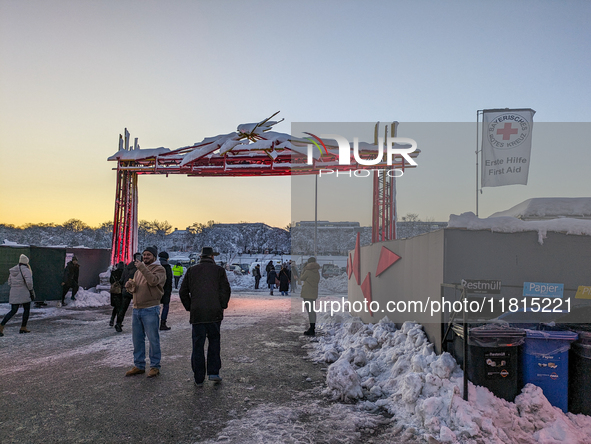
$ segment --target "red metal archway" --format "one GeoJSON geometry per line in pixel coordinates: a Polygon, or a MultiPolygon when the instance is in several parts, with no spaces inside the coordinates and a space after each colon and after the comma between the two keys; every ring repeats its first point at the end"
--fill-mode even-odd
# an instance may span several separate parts
{"type": "MultiPolygon", "coordinates": [[[[413,167],[400,156],[394,156],[390,166],[385,161],[369,167],[357,164],[352,153],[349,165],[339,163],[339,147],[333,143],[323,143],[325,149],[322,153],[309,149],[310,140],[272,131],[272,127],[279,122],[269,120],[276,115],[257,123],[239,125],[236,132],[204,139],[201,143],[172,150],[166,148],[140,149],[136,138],[132,148],[129,143],[129,134],[125,128],[125,136],[120,136],[119,151],[107,159],[117,162],[117,182],[111,259],[112,263],[131,261],[133,253],[137,251],[138,227],[138,174],[184,174],[188,176],[244,177],[249,176],[278,176],[315,174],[324,169],[341,172],[355,170],[374,170],[374,181],[372,227],[372,242],[395,239],[395,205],[394,178],[387,172],[395,169],[402,170],[413,167]]],[[[377,128],[374,144],[359,144],[359,154],[362,159],[375,159],[377,151],[377,128]]],[[[409,155],[415,159],[421,151],[417,150],[409,155]]],[[[395,127],[393,123],[391,134],[395,135],[395,127]]]]}

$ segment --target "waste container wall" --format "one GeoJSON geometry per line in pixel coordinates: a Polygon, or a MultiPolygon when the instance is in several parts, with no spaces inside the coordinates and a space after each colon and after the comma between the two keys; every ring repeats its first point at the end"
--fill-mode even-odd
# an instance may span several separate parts
{"type": "Polygon", "coordinates": [[[579,334],[569,331],[548,331],[526,330],[527,335],[522,354],[522,385],[529,383],[536,385],[542,389],[546,397],[551,404],[559,408],[564,412],[568,411],[569,350],[573,341],[577,340],[579,334]]]}
{"type": "Polygon", "coordinates": [[[569,358],[569,394],[568,399],[569,411],[573,413],[580,414],[591,415],[591,345],[578,342],[574,342],[571,347],[569,358]]]}
{"type": "Polygon", "coordinates": [[[503,328],[492,326],[485,326],[471,329],[469,333],[467,371],[468,377],[473,383],[487,388],[496,396],[512,402],[520,392],[521,388],[520,373],[522,345],[525,337],[524,329],[508,328],[503,328]]]}

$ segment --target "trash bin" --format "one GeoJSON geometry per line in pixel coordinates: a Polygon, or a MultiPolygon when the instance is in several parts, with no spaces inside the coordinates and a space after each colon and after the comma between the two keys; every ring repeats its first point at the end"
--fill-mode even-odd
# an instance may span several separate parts
{"type": "Polygon", "coordinates": [[[591,345],[591,332],[589,331],[577,331],[577,332],[579,336],[579,341],[577,342],[587,345],[591,345]]]}
{"type": "Polygon", "coordinates": [[[520,353],[526,334],[524,329],[508,327],[501,324],[491,324],[470,329],[468,337],[468,358],[467,372],[469,380],[476,384],[487,388],[496,396],[511,402],[521,391],[520,378],[520,353]]]}
{"type": "Polygon", "coordinates": [[[564,412],[568,412],[569,351],[572,342],[578,340],[578,334],[571,331],[550,331],[526,330],[526,337],[522,357],[522,365],[523,385],[531,383],[541,388],[549,402],[564,412]]]}
{"type": "Polygon", "coordinates": [[[586,344],[582,342],[575,342],[571,345],[569,360],[569,394],[568,399],[569,411],[576,414],[580,414],[591,415],[591,344],[586,344]]]}

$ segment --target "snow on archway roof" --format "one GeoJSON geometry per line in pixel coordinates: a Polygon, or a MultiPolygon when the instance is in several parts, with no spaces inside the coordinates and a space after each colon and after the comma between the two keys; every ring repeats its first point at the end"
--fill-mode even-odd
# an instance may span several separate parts
{"type": "Polygon", "coordinates": [[[582,197],[578,198],[535,198],[529,199],[507,210],[495,213],[490,216],[490,218],[508,216],[524,220],[541,220],[554,219],[564,217],[580,219],[591,219],[591,197],[582,197]]]}
{"type": "MultiPolygon", "coordinates": [[[[309,139],[297,137],[289,134],[272,131],[273,126],[282,121],[270,121],[276,114],[259,122],[239,124],[236,131],[211,137],[206,137],[200,142],[172,150],[164,147],[144,149],[136,148],[124,149],[120,144],[120,150],[106,160],[111,161],[135,161],[152,160],[158,158],[165,162],[178,163],[180,167],[188,167],[195,162],[205,158],[221,158],[229,153],[239,155],[238,160],[242,161],[259,154],[271,157],[276,163],[280,160],[288,167],[292,154],[296,156],[308,156],[309,139]],[[284,154],[282,159],[277,159],[279,154],[284,154]]],[[[374,153],[381,152],[381,147],[370,143],[358,142],[358,152],[375,156],[374,153]]],[[[335,140],[322,141],[326,155],[337,156],[340,148],[335,140]]],[[[311,154],[314,159],[320,160],[323,155],[314,149],[311,154]]],[[[397,143],[393,144],[397,148],[408,148],[408,142],[397,143]]],[[[414,158],[419,155],[421,150],[417,149],[410,155],[414,158]]]]}

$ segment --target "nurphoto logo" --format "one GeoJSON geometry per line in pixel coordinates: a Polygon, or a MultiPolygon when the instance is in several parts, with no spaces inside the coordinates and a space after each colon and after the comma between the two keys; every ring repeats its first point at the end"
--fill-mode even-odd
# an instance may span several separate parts
{"type": "MultiPolygon", "coordinates": [[[[363,159],[360,155],[359,142],[359,138],[355,137],[353,140],[353,156],[357,164],[364,166],[373,166],[383,164],[384,158],[384,151],[386,156],[386,165],[392,166],[394,156],[400,156],[412,166],[419,166],[410,155],[417,150],[417,144],[415,140],[409,138],[397,137],[386,137],[386,147],[384,150],[384,137],[379,137],[377,145],[377,154],[375,158],[371,159],[363,159]],[[400,147],[401,145],[410,147],[400,147]]],[[[321,157],[330,153],[329,152],[323,139],[332,139],[337,142],[339,149],[339,165],[351,165],[351,145],[346,137],[336,134],[323,134],[319,137],[311,133],[305,133],[312,137],[305,138],[312,143],[307,145],[307,165],[314,165],[314,149],[318,150],[321,157]]],[[[352,171],[356,177],[368,177],[371,170],[363,169],[352,171]]],[[[384,171],[389,177],[399,177],[403,175],[403,171],[398,169],[384,171]]],[[[333,174],[335,170],[327,169],[323,169],[319,171],[319,175],[333,174]]],[[[379,175],[382,170],[376,169],[379,175]]],[[[349,178],[352,172],[348,171],[349,178]]]]}

